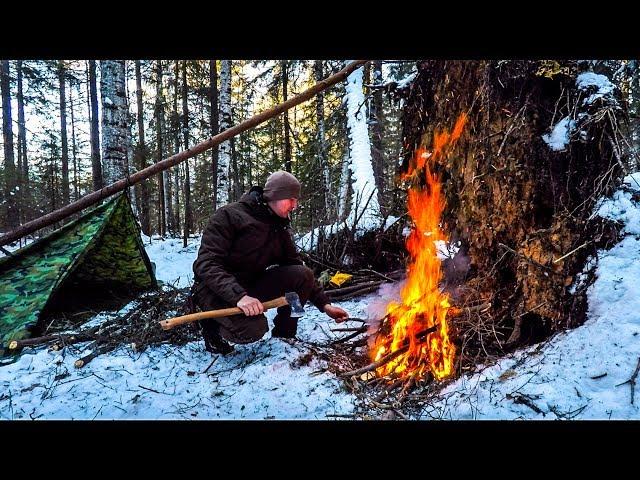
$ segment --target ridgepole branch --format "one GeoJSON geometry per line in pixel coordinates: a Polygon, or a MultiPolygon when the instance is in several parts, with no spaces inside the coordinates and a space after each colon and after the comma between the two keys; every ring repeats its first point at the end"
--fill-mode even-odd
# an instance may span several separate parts
{"type": "Polygon", "coordinates": [[[174,155],[116,182],[91,193],[68,205],[22,225],[16,229],[0,237],[0,246],[5,245],[69,216],[146,179],[181,162],[197,155],[239,134],[260,124],[293,107],[309,99],[318,93],[345,79],[355,70],[365,64],[368,60],[358,60],[351,63],[335,74],[319,82],[309,89],[269,110],[254,116],[243,122],[224,131],[217,135],[186,150],[174,155]]]}

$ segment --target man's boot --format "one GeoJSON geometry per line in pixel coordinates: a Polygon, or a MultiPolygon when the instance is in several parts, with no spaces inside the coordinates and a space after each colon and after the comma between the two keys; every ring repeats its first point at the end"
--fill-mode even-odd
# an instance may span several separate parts
{"type": "Polygon", "coordinates": [[[298,318],[294,317],[277,314],[274,320],[274,327],[271,332],[272,337],[287,338],[295,338],[297,330],[298,318]]]}
{"type": "Polygon", "coordinates": [[[234,347],[229,343],[223,339],[219,332],[219,324],[211,318],[207,320],[202,320],[199,322],[202,328],[202,333],[206,350],[213,354],[217,354],[226,355],[234,351],[234,347]]]}

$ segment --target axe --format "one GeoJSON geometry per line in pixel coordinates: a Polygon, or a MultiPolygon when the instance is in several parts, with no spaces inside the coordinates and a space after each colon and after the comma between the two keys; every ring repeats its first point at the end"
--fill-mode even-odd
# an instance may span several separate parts
{"type": "MultiPolygon", "coordinates": [[[[224,317],[244,313],[239,307],[232,307],[195,313],[164,320],[159,322],[163,330],[168,330],[179,325],[192,322],[203,319],[224,317]]],[[[264,302],[263,307],[264,311],[281,306],[290,305],[292,310],[291,317],[301,317],[304,313],[304,309],[296,292],[287,292],[284,296],[264,302]]]]}

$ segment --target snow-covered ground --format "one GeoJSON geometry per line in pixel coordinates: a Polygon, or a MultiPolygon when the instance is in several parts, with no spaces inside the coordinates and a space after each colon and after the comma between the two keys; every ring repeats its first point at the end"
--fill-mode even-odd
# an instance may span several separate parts
{"type": "Polygon", "coordinates": [[[146,251],[150,259],[156,266],[156,278],[160,281],[171,284],[177,288],[181,288],[189,286],[193,283],[193,274],[192,267],[193,263],[196,259],[202,236],[190,237],[186,247],[183,247],[183,240],[175,238],[162,239],[157,236],[151,237],[141,234],[142,240],[146,251]]]}
{"type": "MultiPolygon", "coordinates": [[[[0,419],[35,418],[56,419],[326,419],[328,415],[347,414],[353,410],[352,399],[342,388],[336,377],[323,371],[327,363],[310,358],[307,348],[300,342],[289,342],[266,335],[264,339],[253,344],[236,345],[234,352],[227,356],[212,355],[205,350],[201,340],[183,346],[163,345],[139,353],[126,346],[96,358],[82,369],[75,369],[74,361],[83,355],[74,350],[50,351],[46,348],[26,349],[18,361],[0,368],[0,419]]],[[[334,321],[308,304],[307,313],[301,321],[298,336],[307,341],[326,341],[334,321]]],[[[359,300],[341,304],[353,315],[362,317],[367,304],[359,300]]],[[[270,321],[275,314],[275,309],[266,313],[270,321]]],[[[79,344],[79,350],[89,344],[79,344]]]]}
{"type": "MultiPolygon", "coordinates": [[[[17,362],[0,367],[0,419],[324,419],[353,412],[355,398],[343,389],[339,380],[325,370],[324,360],[309,359],[304,342],[290,343],[266,335],[263,340],[253,344],[236,346],[236,351],[228,356],[210,356],[200,340],[183,346],[164,345],[139,353],[125,346],[98,357],[82,369],[74,368],[73,363],[80,355],[76,350],[50,351],[45,347],[26,348],[17,362]]],[[[419,418],[474,419],[640,419],[638,394],[631,404],[631,385],[625,382],[632,376],[640,357],[640,209],[631,200],[632,193],[621,191],[598,207],[601,215],[625,222],[625,238],[611,250],[599,254],[595,282],[588,291],[589,304],[588,319],[582,327],[556,335],[545,342],[517,352],[447,385],[439,397],[421,414],[419,418]]],[[[158,279],[179,286],[189,285],[192,277],[191,267],[197,253],[200,239],[194,238],[185,250],[181,240],[147,240],[145,245],[152,261],[156,262],[158,279]]],[[[307,341],[326,341],[335,322],[307,304],[307,315],[301,321],[298,336],[307,341]]],[[[381,299],[374,294],[339,304],[354,317],[364,318],[381,299]]],[[[640,173],[634,179],[627,178],[628,187],[640,192],[640,173]]],[[[270,320],[276,312],[267,313],[270,320]]]]}

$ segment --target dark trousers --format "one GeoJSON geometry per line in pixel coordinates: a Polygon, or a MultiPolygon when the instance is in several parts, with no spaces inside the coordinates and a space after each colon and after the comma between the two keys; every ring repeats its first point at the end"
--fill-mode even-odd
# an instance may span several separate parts
{"type": "MultiPolygon", "coordinates": [[[[256,298],[263,302],[282,296],[287,292],[296,292],[299,296],[302,305],[304,306],[314,285],[315,279],[312,270],[302,265],[272,267],[250,283],[241,285],[247,290],[248,295],[256,298]]],[[[217,332],[225,339],[234,343],[250,343],[261,339],[268,330],[268,323],[264,314],[249,316],[241,314],[222,318],[201,320],[203,336],[211,335],[217,332]]],[[[278,307],[274,323],[273,336],[294,337],[297,329],[297,318],[291,318],[291,307],[287,306],[278,307]]],[[[200,288],[196,287],[194,293],[194,300],[202,311],[236,306],[224,302],[203,284],[200,288]]]]}

